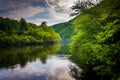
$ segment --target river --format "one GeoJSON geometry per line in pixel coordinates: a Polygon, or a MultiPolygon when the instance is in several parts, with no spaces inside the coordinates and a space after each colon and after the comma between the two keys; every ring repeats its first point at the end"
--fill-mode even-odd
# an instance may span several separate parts
{"type": "MultiPolygon", "coordinates": [[[[71,70],[74,70],[74,66],[76,70],[77,68],[78,70],[76,71],[81,71],[79,72],[83,71],[77,67],[75,63],[74,63],[69,59],[70,53],[69,55],[65,49],[66,48],[61,47],[61,44],[57,44],[53,45],[35,46],[30,46],[12,47],[0,48],[0,80],[75,80],[75,79],[72,74],[73,74],[71,70]]],[[[78,76],[80,76],[79,74],[78,76]]]]}

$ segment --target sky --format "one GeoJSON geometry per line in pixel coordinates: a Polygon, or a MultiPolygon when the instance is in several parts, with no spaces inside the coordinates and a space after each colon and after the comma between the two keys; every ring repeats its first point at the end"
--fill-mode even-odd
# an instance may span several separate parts
{"type": "Polygon", "coordinates": [[[46,21],[48,25],[51,25],[59,23],[68,21],[74,17],[69,16],[71,15],[69,14],[73,12],[70,8],[74,3],[77,0],[0,0],[0,17],[4,17],[5,18],[7,17],[12,19],[19,20],[20,18],[24,18],[27,22],[29,22],[39,25],[42,23],[40,22],[46,21]]]}

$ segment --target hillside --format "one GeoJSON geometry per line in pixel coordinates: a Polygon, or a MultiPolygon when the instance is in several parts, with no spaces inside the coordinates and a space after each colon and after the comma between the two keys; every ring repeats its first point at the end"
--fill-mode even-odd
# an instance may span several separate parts
{"type": "Polygon", "coordinates": [[[4,18],[0,17],[0,46],[18,45],[26,45],[30,44],[28,45],[39,44],[49,44],[57,42],[61,39],[60,38],[59,34],[56,33],[53,28],[46,25],[44,21],[40,26],[38,26],[36,25],[31,23],[27,23],[24,19],[19,20],[21,21],[13,20],[12,20],[8,18],[4,18]]]}
{"type": "MultiPolygon", "coordinates": [[[[72,37],[72,42],[70,45],[70,52],[74,55],[70,58],[79,65],[84,71],[83,75],[84,79],[82,80],[119,80],[120,72],[120,68],[119,70],[120,64],[119,65],[120,61],[120,25],[120,1],[118,0],[104,0],[104,1],[96,6],[89,9],[79,15],[73,22],[77,31],[77,34],[72,37]]],[[[73,76],[75,75],[74,73],[73,76]]]]}
{"type": "Polygon", "coordinates": [[[70,37],[73,36],[76,32],[74,30],[74,24],[73,26],[72,21],[67,22],[63,23],[62,23],[54,25],[53,24],[53,28],[54,28],[56,32],[60,34],[62,40],[68,39],[72,38],[70,37]]]}

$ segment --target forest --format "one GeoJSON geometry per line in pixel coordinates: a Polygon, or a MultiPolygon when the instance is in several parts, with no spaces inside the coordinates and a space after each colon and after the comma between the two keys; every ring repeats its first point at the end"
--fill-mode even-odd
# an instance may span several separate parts
{"type": "MultiPolygon", "coordinates": [[[[120,1],[118,0],[103,0],[100,4],[96,5],[96,6],[89,9],[85,10],[79,15],[74,19],[73,24],[75,25],[75,29],[77,32],[77,34],[73,36],[72,37],[72,41],[69,45],[71,54],[72,54],[71,59],[79,65],[84,71],[83,76],[84,74],[84,79],[82,80],[119,80],[120,72],[120,32],[120,1]]],[[[73,76],[77,75],[77,73],[75,72],[73,72],[73,76]]],[[[80,8],[75,7],[75,10],[80,8]]],[[[79,78],[77,79],[79,80],[79,78]]]]}
{"type": "Polygon", "coordinates": [[[68,21],[70,22],[66,22],[53,25],[53,27],[57,33],[59,33],[61,37],[61,40],[70,40],[71,36],[75,35],[76,33],[76,31],[74,29],[75,25],[73,24],[72,23],[73,20],[68,21]]]}
{"type": "Polygon", "coordinates": [[[26,19],[21,18],[20,21],[14,20],[8,18],[4,18],[0,17],[0,46],[4,46],[17,45],[26,45],[41,44],[50,44],[58,42],[60,39],[60,38],[59,34],[55,32],[53,28],[49,26],[48,27],[46,22],[42,22],[41,25],[38,26],[32,23],[29,23],[24,20],[26,19]]]}

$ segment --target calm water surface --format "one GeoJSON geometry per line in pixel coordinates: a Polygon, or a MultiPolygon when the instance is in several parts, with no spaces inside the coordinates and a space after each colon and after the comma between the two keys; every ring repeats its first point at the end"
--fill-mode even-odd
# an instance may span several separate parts
{"type": "Polygon", "coordinates": [[[0,48],[0,80],[75,80],[71,75],[71,66],[75,66],[78,67],[75,64],[68,59],[70,55],[61,53],[59,52],[64,52],[60,50],[60,44],[55,44],[57,45],[45,46],[35,46],[21,47],[15,48],[17,47],[7,48],[0,48]]]}

